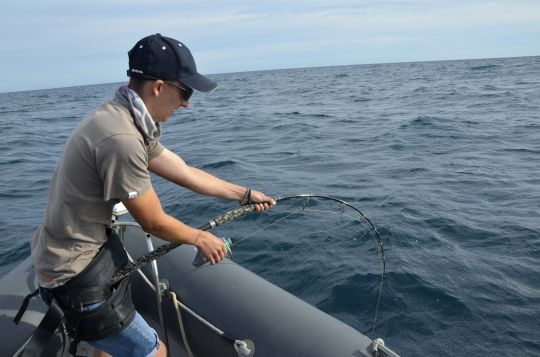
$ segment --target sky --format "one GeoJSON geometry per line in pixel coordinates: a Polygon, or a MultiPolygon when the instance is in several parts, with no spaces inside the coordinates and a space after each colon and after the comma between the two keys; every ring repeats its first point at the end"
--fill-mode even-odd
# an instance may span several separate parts
{"type": "Polygon", "coordinates": [[[127,81],[127,52],[141,38],[156,32],[182,41],[192,50],[200,73],[210,74],[289,68],[400,62],[528,56],[540,55],[540,0],[333,0],[214,1],[148,0],[19,0],[3,2],[0,12],[0,92],[8,92],[127,81]]]}

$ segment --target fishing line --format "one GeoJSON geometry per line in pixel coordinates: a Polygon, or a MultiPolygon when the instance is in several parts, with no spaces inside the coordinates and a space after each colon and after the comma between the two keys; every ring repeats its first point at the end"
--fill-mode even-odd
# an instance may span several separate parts
{"type": "Polygon", "coordinates": [[[300,200],[298,208],[284,216],[256,230],[241,238],[234,240],[231,245],[236,245],[258,235],[262,232],[302,212],[311,212],[325,214],[338,214],[357,222],[362,222],[361,218],[368,223],[370,232],[375,241],[381,264],[381,278],[379,284],[375,311],[372,328],[373,334],[378,317],[386,270],[386,264],[384,250],[380,237],[373,223],[359,210],[345,201],[333,197],[307,194],[303,195],[287,196],[280,197],[275,200],[279,203],[283,201],[296,199],[300,200]],[[309,207],[310,203],[319,204],[318,200],[332,201],[339,204],[337,208],[333,209],[319,209],[309,207]],[[359,215],[356,216],[346,213],[345,207],[348,207],[359,215]]]}
{"type": "Polygon", "coordinates": [[[300,209],[296,211],[291,213],[286,216],[275,221],[267,225],[262,228],[255,231],[247,236],[237,240],[231,244],[234,246],[254,236],[259,233],[263,232],[264,231],[270,227],[289,218],[291,216],[301,211],[303,209],[300,209]]]}

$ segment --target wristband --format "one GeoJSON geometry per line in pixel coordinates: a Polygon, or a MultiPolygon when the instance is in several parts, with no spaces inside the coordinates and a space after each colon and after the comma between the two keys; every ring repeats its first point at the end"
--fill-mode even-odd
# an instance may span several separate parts
{"type": "Polygon", "coordinates": [[[247,188],[247,189],[243,197],[239,202],[241,206],[247,205],[251,203],[251,189],[247,188]]]}

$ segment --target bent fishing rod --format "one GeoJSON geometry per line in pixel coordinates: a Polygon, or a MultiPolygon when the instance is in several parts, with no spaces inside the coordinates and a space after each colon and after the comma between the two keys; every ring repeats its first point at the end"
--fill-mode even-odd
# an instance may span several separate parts
{"type": "MultiPolygon", "coordinates": [[[[108,284],[110,286],[114,285],[127,276],[179,246],[183,243],[172,242],[161,246],[155,249],[135,260],[127,264],[116,273],[111,279],[108,284]]],[[[300,195],[281,196],[276,199],[276,203],[293,199],[307,199],[314,198],[334,201],[355,211],[368,222],[371,227],[381,258],[382,270],[382,277],[384,280],[386,265],[383,245],[378,233],[372,222],[358,209],[344,200],[329,196],[310,194],[298,194],[300,195]]],[[[209,231],[220,225],[235,220],[256,210],[256,204],[250,204],[225,212],[197,228],[204,231],[209,231]]],[[[304,207],[308,204],[305,201],[304,207]]]]}

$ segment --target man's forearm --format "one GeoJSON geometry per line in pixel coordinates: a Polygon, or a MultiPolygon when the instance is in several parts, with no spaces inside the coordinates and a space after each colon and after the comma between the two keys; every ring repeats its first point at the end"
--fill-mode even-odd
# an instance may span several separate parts
{"type": "Polygon", "coordinates": [[[241,200],[246,191],[246,188],[227,181],[223,180],[197,168],[190,167],[191,173],[194,179],[189,181],[185,187],[202,194],[233,200],[241,200]]]}
{"type": "Polygon", "coordinates": [[[224,198],[234,200],[240,200],[246,192],[246,188],[226,181],[218,178],[200,169],[188,166],[178,155],[166,149],[149,163],[149,169],[160,177],[199,193],[211,196],[224,198]]]}
{"type": "Polygon", "coordinates": [[[146,232],[161,239],[171,242],[178,243],[183,243],[196,245],[202,231],[189,226],[169,215],[163,214],[160,220],[143,227],[146,232]]]}
{"type": "Polygon", "coordinates": [[[185,243],[195,245],[211,263],[219,262],[227,253],[223,241],[214,236],[212,233],[193,228],[165,213],[162,208],[158,197],[152,187],[143,194],[133,199],[124,199],[122,201],[133,217],[141,226],[145,232],[149,233],[164,240],[177,243],[185,243]]]}

